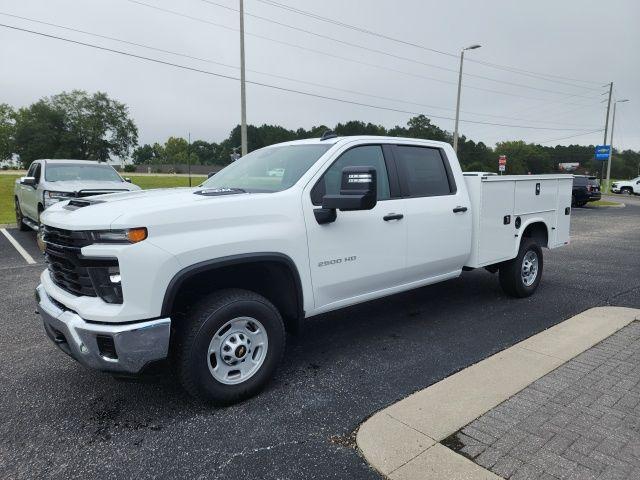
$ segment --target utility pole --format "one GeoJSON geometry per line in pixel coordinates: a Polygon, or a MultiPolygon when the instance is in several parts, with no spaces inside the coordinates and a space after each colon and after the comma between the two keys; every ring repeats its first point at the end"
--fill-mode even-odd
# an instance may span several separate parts
{"type": "Polygon", "coordinates": [[[192,185],[191,172],[191,159],[190,155],[191,141],[190,132],[188,132],[188,144],[187,155],[188,169],[189,187],[193,186],[192,185]]]}
{"type": "Polygon", "coordinates": [[[614,101],[613,112],[611,129],[610,140],[610,148],[608,160],[607,165],[607,189],[609,189],[610,182],[611,168],[612,159],[613,151],[613,140],[615,124],[616,112],[616,107],[618,103],[628,102],[628,99],[624,99],[620,100],[614,101]]]}
{"type": "Polygon", "coordinates": [[[459,115],[461,95],[462,77],[463,71],[464,51],[469,50],[480,48],[481,46],[476,44],[462,49],[460,57],[460,64],[458,84],[457,95],[456,108],[455,123],[453,143],[453,149],[457,154],[458,138],[458,133],[459,115]]]}
{"type": "Polygon", "coordinates": [[[240,48],[241,70],[241,151],[242,157],[248,153],[247,140],[246,107],[246,95],[245,72],[245,59],[244,36],[244,13],[243,0],[239,0],[240,24],[240,48]]]}
{"type": "MultiPolygon", "coordinates": [[[[607,112],[605,122],[604,136],[603,145],[607,145],[607,140],[608,126],[609,116],[611,104],[613,84],[613,82],[610,82],[609,87],[608,97],[607,112]]],[[[605,166],[603,161],[601,176],[601,180],[605,179],[604,178],[604,170],[605,166]]]]}

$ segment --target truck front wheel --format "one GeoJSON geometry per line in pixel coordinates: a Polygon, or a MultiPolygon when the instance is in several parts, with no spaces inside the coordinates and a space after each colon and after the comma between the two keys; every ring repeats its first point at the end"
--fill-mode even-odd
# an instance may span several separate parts
{"type": "Polygon", "coordinates": [[[185,389],[194,397],[219,405],[231,404],[253,396],[265,386],[273,375],[283,356],[285,344],[285,329],[280,313],[266,298],[249,291],[237,289],[228,289],[211,294],[198,303],[184,321],[177,333],[177,364],[179,377],[185,389]]]}
{"type": "Polygon", "coordinates": [[[537,288],[541,279],[543,268],[543,257],[541,248],[534,240],[527,238],[523,238],[517,257],[501,265],[499,272],[499,276],[500,284],[504,292],[510,296],[522,298],[527,297],[533,294],[537,288]]]}
{"type": "Polygon", "coordinates": [[[15,212],[17,228],[21,231],[26,231],[31,229],[24,223],[23,218],[24,218],[21,209],[18,198],[15,198],[15,212]]]}

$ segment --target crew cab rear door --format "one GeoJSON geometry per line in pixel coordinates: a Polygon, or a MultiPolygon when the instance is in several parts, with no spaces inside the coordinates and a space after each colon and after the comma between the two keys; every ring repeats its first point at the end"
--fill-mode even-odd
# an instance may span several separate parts
{"type": "Polygon", "coordinates": [[[387,147],[379,144],[360,144],[342,149],[305,188],[302,201],[307,232],[310,267],[316,310],[321,312],[384,295],[392,288],[404,283],[407,232],[406,223],[402,217],[404,200],[399,197],[399,189],[394,167],[386,156],[387,147]],[[313,211],[321,206],[323,195],[339,193],[342,171],[346,166],[375,166],[377,174],[378,200],[374,209],[357,211],[337,211],[337,219],[332,223],[318,224],[313,211]]]}
{"type": "Polygon", "coordinates": [[[404,217],[408,228],[406,277],[409,282],[427,283],[457,275],[468,258],[471,248],[472,226],[472,217],[468,193],[457,161],[450,162],[444,149],[436,147],[397,144],[392,150],[397,168],[402,196],[405,198],[404,217]]]}

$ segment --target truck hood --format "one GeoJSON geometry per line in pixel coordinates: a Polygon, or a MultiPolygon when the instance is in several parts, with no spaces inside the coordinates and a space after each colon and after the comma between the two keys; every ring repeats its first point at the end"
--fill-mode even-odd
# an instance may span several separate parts
{"type": "Polygon", "coordinates": [[[105,181],[93,181],[80,180],[76,181],[46,182],[46,189],[51,191],[70,192],[77,192],[91,190],[123,190],[130,191],[139,190],[139,187],[127,182],[105,181]]]}
{"type": "Polygon", "coordinates": [[[611,184],[620,187],[624,187],[622,186],[628,187],[632,187],[634,183],[634,180],[619,180],[621,181],[616,181],[611,184]]]}
{"type": "Polygon", "coordinates": [[[79,230],[121,228],[140,226],[148,226],[150,222],[172,218],[177,213],[195,213],[202,204],[206,204],[206,210],[211,214],[210,204],[225,204],[226,213],[230,213],[233,209],[229,204],[264,194],[238,192],[240,191],[213,193],[209,195],[200,195],[195,193],[203,188],[169,188],[165,189],[142,190],[122,193],[108,194],[60,202],[45,210],[41,219],[44,224],[70,230],[79,230]]]}

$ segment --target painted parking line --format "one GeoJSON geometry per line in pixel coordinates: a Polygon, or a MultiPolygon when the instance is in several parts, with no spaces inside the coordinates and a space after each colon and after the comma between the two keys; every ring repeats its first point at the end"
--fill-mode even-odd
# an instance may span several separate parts
{"type": "Polygon", "coordinates": [[[19,243],[5,228],[0,228],[0,231],[14,247],[18,252],[25,260],[29,264],[35,264],[37,263],[33,258],[19,243]]]}

